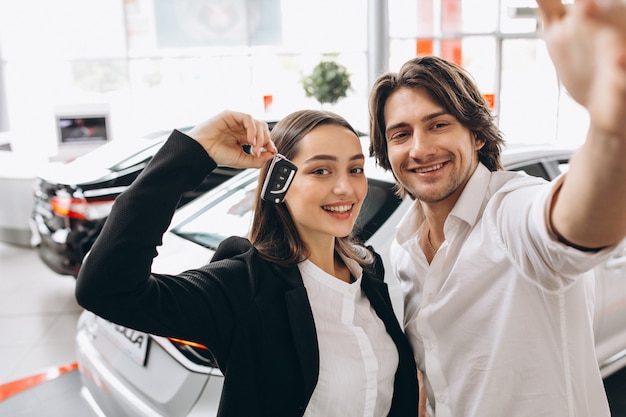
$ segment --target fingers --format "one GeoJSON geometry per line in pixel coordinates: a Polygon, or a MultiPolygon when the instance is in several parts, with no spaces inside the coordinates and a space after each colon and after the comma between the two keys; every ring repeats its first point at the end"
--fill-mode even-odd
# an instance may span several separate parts
{"type": "Polygon", "coordinates": [[[254,119],[251,115],[245,113],[230,111],[224,111],[221,115],[224,120],[226,120],[227,129],[226,133],[230,136],[234,137],[238,146],[245,145],[250,145],[252,148],[252,154],[258,157],[264,152],[269,152],[273,154],[277,152],[275,146],[271,140],[268,126],[266,122],[254,119]],[[239,133],[242,128],[243,132],[239,133]]]}
{"type": "Polygon", "coordinates": [[[617,55],[617,63],[621,68],[626,70],[626,0],[588,0],[589,3],[585,10],[586,15],[597,22],[603,24],[605,28],[611,30],[614,36],[615,48],[617,55]]]}
{"type": "MultiPolygon", "coordinates": [[[[624,33],[626,33],[626,0],[576,0],[576,6],[582,9],[588,16],[600,21],[613,25],[624,33]]],[[[552,23],[559,20],[564,17],[567,11],[566,6],[561,0],[537,0],[538,5],[541,18],[545,25],[552,23]]]]}
{"type": "Polygon", "coordinates": [[[559,0],[537,0],[540,15],[542,20],[545,24],[549,24],[553,22],[561,19],[566,13],[566,9],[564,4],[559,0]]]}
{"type": "Polygon", "coordinates": [[[232,111],[224,111],[219,114],[195,126],[187,132],[188,136],[200,143],[210,156],[217,164],[236,168],[259,167],[276,153],[276,149],[270,138],[269,131],[267,123],[254,119],[250,114],[232,111]],[[243,148],[244,144],[251,146],[251,154],[246,153],[243,148]]]}
{"type": "Polygon", "coordinates": [[[272,155],[277,153],[277,150],[274,144],[271,140],[269,129],[267,123],[262,121],[254,120],[255,125],[255,129],[248,129],[248,141],[252,140],[254,152],[257,157],[260,157],[263,152],[267,152],[272,154],[272,155]]]}
{"type": "Polygon", "coordinates": [[[620,0],[596,0],[594,1],[590,1],[586,11],[589,16],[604,23],[606,23],[621,31],[623,35],[626,35],[626,1],[620,0]]]}

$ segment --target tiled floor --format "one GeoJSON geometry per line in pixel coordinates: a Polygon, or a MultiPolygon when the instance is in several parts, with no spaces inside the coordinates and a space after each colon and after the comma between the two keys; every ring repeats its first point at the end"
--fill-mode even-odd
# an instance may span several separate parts
{"type": "Polygon", "coordinates": [[[70,364],[76,361],[74,342],[76,323],[82,309],[75,303],[74,294],[75,281],[73,277],[58,275],[47,268],[39,259],[34,249],[0,242],[0,384],[30,376],[46,371],[53,367],[70,364]]]}

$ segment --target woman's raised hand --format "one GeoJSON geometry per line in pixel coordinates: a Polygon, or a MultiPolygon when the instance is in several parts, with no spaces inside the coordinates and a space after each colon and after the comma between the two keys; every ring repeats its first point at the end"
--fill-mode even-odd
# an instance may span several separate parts
{"type": "Polygon", "coordinates": [[[262,166],[264,162],[272,158],[277,151],[271,139],[267,123],[254,119],[251,115],[233,111],[225,111],[197,125],[185,134],[198,142],[218,165],[227,166],[235,168],[257,168],[262,166]],[[248,153],[243,150],[244,145],[251,145],[252,152],[248,153]]]}

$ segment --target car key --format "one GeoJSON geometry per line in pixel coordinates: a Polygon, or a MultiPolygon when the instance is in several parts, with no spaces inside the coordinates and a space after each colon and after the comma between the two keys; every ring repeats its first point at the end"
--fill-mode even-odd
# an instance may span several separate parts
{"type": "Polygon", "coordinates": [[[261,193],[261,196],[263,200],[272,202],[278,204],[282,202],[289,187],[295,175],[297,168],[292,162],[280,154],[276,154],[272,160],[268,173],[265,179],[261,193]]]}

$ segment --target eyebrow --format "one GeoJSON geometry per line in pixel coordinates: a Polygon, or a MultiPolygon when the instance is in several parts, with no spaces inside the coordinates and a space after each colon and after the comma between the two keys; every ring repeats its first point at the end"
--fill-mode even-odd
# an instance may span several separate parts
{"type": "MultiPolygon", "coordinates": [[[[449,115],[450,113],[444,110],[428,114],[421,118],[420,122],[426,122],[443,115],[449,115]]],[[[386,133],[394,129],[410,126],[407,122],[400,122],[395,124],[387,126],[385,131],[386,133]]]]}
{"type": "MultiPolygon", "coordinates": [[[[337,161],[338,159],[337,157],[333,155],[321,154],[319,155],[315,155],[303,162],[307,163],[317,161],[337,161]]],[[[365,158],[363,154],[357,154],[352,156],[349,160],[351,161],[360,160],[364,160],[365,158]]]]}

